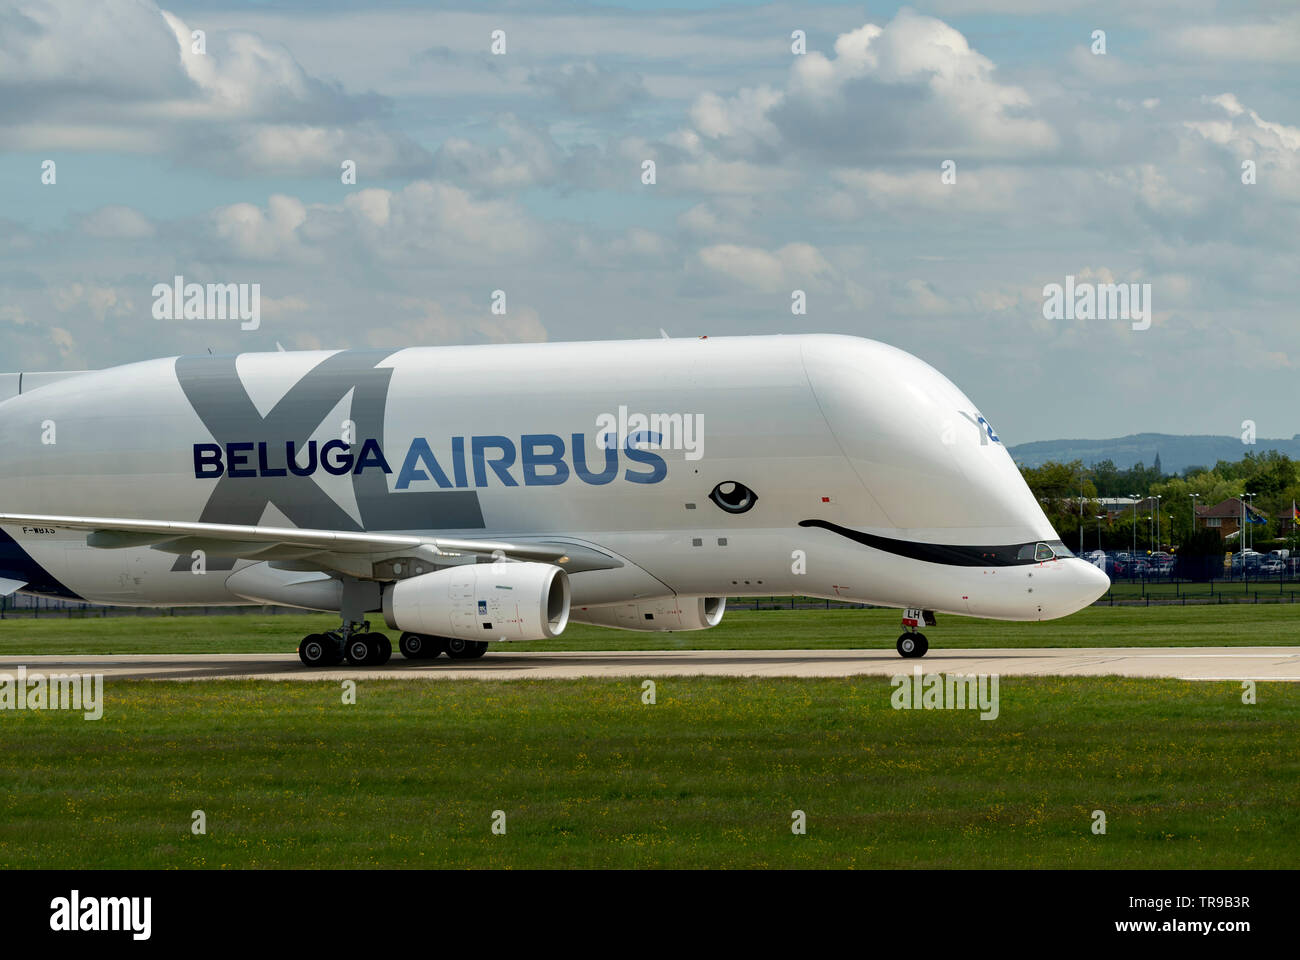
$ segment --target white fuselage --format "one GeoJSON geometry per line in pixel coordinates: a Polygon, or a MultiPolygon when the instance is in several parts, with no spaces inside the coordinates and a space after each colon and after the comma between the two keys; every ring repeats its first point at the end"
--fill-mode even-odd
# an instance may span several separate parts
{"type": "MultiPolygon", "coordinates": [[[[416,348],[395,351],[272,353],[153,360],[62,379],[0,403],[0,510],[11,513],[80,515],[419,533],[591,545],[621,558],[624,566],[572,575],[573,604],[606,604],[651,597],[797,594],[1014,620],[1048,619],[1072,613],[1103,593],[1109,581],[1089,563],[1066,556],[1035,562],[1034,545],[1059,540],[996,434],[962,392],[925,362],[885,344],[844,336],[812,335],[416,348]],[[741,483],[757,494],[751,510],[731,514],[709,498],[719,483],[741,483]],[[611,421],[670,435],[660,447],[623,435],[606,451],[597,434],[611,421]],[[1027,547],[1030,559],[1004,563],[1010,549],[1027,547]],[[641,426],[634,414],[668,416],[641,426]],[[290,442],[299,475],[286,468],[290,442]]],[[[249,562],[236,559],[222,575],[193,576],[187,559],[144,547],[105,550],[87,546],[84,532],[3,526],[0,576],[25,581],[28,589],[123,605],[240,604],[225,581],[249,562]]]]}

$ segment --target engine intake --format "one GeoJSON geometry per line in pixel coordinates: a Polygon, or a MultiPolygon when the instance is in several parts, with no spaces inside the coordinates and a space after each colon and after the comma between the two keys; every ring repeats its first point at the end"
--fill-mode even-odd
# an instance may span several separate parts
{"type": "Polygon", "coordinates": [[[533,640],[554,638],[564,631],[570,612],[570,587],[567,572],[555,565],[533,562],[496,562],[489,564],[464,564],[398,581],[384,587],[382,605],[385,620],[391,628],[428,635],[477,640],[533,640]]]}

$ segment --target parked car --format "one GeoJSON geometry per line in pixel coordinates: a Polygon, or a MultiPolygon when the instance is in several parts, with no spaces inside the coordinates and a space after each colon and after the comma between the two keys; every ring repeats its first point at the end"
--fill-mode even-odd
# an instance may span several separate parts
{"type": "Polygon", "coordinates": [[[1241,575],[1243,571],[1247,574],[1256,574],[1265,556],[1256,551],[1247,549],[1232,556],[1231,569],[1233,575],[1241,575]]]}
{"type": "Polygon", "coordinates": [[[1109,576],[1115,576],[1115,563],[1114,558],[1103,551],[1098,549],[1084,553],[1081,557],[1096,566],[1109,576]]]}

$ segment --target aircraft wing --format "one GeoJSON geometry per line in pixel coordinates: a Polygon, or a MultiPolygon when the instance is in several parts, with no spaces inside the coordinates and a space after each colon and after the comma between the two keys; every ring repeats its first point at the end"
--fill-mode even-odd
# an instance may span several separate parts
{"type": "Polygon", "coordinates": [[[315,566],[339,569],[353,565],[346,561],[416,554],[428,556],[469,554],[507,557],[512,559],[563,562],[572,551],[565,545],[435,537],[395,533],[376,533],[178,521],[1,513],[0,524],[46,527],[87,531],[87,545],[108,550],[145,546],[164,552],[188,554],[199,548],[212,555],[249,559],[290,561],[312,559],[315,566]],[[330,556],[345,561],[339,565],[328,562],[330,556]]]}

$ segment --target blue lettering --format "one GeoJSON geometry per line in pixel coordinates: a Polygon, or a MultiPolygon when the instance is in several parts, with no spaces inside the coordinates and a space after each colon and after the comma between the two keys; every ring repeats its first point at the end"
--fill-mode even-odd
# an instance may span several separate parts
{"type": "Polygon", "coordinates": [[[661,482],[668,472],[666,462],[658,454],[637,449],[634,445],[639,442],[647,442],[662,443],[662,436],[659,432],[639,431],[629,435],[625,442],[625,452],[630,460],[652,466],[651,473],[634,473],[630,470],[624,472],[625,479],[630,482],[647,484],[661,482]]]}
{"type": "Polygon", "coordinates": [[[589,469],[586,461],[585,442],[585,434],[577,433],[572,435],[574,469],[581,480],[592,485],[602,485],[612,482],[618,474],[618,455],[616,445],[611,444],[605,451],[605,467],[601,473],[592,473],[589,469]]]}
{"type": "Polygon", "coordinates": [[[473,437],[471,451],[476,486],[482,487],[487,485],[486,464],[490,463],[498,477],[504,486],[518,486],[517,482],[510,474],[508,468],[515,462],[516,456],[514,445],[508,438],[501,436],[487,436],[485,437],[473,437]],[[490,447],[502,450],[502,457],[492,461],[485,461],[484,450],[490,447]]]}
{"type": "Polygon", "coordinates": [[[307,443],[308,457],[308,464],[304,467],[300,467],[297,462],[297,455],[296,444],[292,441],[286,441],[286,459],[289,470],[296,476],[304,477],[314,474],[317,468],[317,441],[311,440],[307,443]]]}
{"type": "Polygon", "coordinates": [[[227,464],[227,475],[232,478],[250,478],[258,476],[256,469],[237,470],[237,465],[247,464],[247,455],[243,451],[251,452],[255,446],[252,442],[241,442],[226,444],[227,464]]]}
{"type": "Polygon", "coordinates": [[[570,473],[569,468],[563,459],[565,450],[564,443],[561,437],[549,434],[524,435],[521,439],[522,466],[525,485],[562,485],[568,478],[570,473]],[[551,467],[553,472],[539,474],[537,467],[551,467]],[[548,447],[550,452],[544,455],[538,453],[538,447],[548,447]]]}
{"type": "Polygon", "coordinates": [[[464,488],[468,486],[466,475],[464,437],[452,437],[452,447],[453,469],[456,488],[464,488]]]}
{"type": "Polygon", "coordinates": [[[358,458],[354,472],[359,475],[367,466],[379,466],[385,474],[391,474],[391,469],[388,464],[377,441],[373,439],[366,439],[363,443],[362,451],[358,458]]]}
{"type": "Polygon", "coordinates": [[[446,488],[452,486],[433,453],[426,439],[418,436],[413,441],[404,460],[395,489],[400,490],[407,489],[411,482],[431,479],[419,465],[422,461],[431,472],[439,487],[446,488]]]}
{"type": "Polygon", "coordinates": [[[193,449],[195,478],[209,478],[221,476],[224,472],[223,459],[223,451],[221,445],[214,443],[195,443],[193,449]]]}
{"type": "Polygon", "coordinates": [[[285,468],[272,468],[268,466],[267,457],[267,443],[263,441],[257,444],[259,460],[259,475],[263,477],[279,477],[286,476],[287,472],[285,468]]]}
{"type": "Polygon", "coordinates": [[[328,473],[337,476],[345,475],[351,472],[353,464],[353,457],[350,451],[350,444],[336,439],[328,442],[321,447],[320,458],[321,464],[328,473]],[[329,454],[335,450],[343,451],[342,455],[333,464],[329,459],[329,454]]]}

